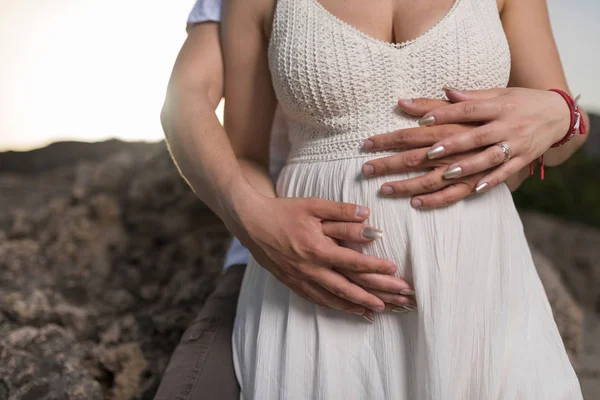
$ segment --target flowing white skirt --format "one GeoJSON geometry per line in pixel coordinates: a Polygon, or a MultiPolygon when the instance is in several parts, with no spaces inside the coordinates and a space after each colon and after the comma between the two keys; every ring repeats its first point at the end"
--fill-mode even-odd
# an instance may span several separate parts
{"type": "Polygon", "coordinates": [[[426,211],[412,209],[408,199],[384,198],[377,193],[383,183],[420,175],[415,173],[363,179],[360,172],[366,157],[330,161],[286,164],[277,183],[278,197],[316,197],[365,205],[372,210],[367,223],[384,231],[384,237],[365,245],[351,246],[363,253],[392,260],[400,267],[396,274],[414,285],[419,310],[407,314],[377,313],[373,324],[360,317],[318,307],[296,295],[251,258],[246,271],[239,299],[232,341],[236,374],[245,400],[296,399],[493,400],[582,400],[581,389],[562,342],[547,298],[532,260],[520,219],[507,186],[503,184],[481,195],[475,195],[444,209],[426,211]]]}

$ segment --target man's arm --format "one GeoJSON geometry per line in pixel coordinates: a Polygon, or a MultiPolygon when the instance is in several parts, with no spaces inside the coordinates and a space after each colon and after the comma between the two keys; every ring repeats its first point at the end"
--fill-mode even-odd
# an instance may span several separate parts
{"type": "Polygon", "coordinates": [[[226,193],[231,187],[230,183],[233,178],[240,175],[240,168],[226,133],[215,114],[215,110],[223,94],[223,66],[219,35],[219,24],[214,21],[191,25],[188,29],[188,36],[177,58],[168,87],[166,100],[161,113],[161,120],[170,152],[180,172],[197,195],[227,224],[232,216],[226,193]]]}
{"type": "MultiPolygon", "coordinates": [[[[166,101],[161,114],[161,119],[170,151],[179,170],[196,194],[223,220],[230,231],[248,248],[259,263],[301,295],[307,296],[300,287],[310,283],[312,300],[333,307],[355,312],[363,309],[359,304],[370,308],[379,303],[375,298],[356,293],[359,288],[350,285],[346,282],[326,283],[333,292],[347,293],[347,301],[339,298],[335,299],[318,288],[320,278],[314,275],[315,269],[323,270],[324,259],[339,247],[331,238],[361,243],[373,240],[362,236],[362,231],[368,227],[361,223],[369,214],[357,215],[358,206],[319,199],[293,199],[294,204],[285,219],[292,225],[301,217],[300,212],[317,212],[327,216],[326,220],[335,221],[323,226],[323,230],[317,233],[309,234],[300,229],[296,229],[285,237],[294,245],[286,249],[270,248],[270,252],[277,261],[265,254],[265,244],[258,245],[237,217],[233,202],[239,203],[245,192],[241,187],[250,182],[255,192],[268,197],[274,197],[273,183],[270,177],[250,174],[242,169],[227,135],[217,118],[214,111],[223,94],[223,66],[218,23],[206,22],[189,26],[187,38],[176,61],[168,88],[166,101]],[[320,249],[311,252],[311,256],[296,254],[293,249],[320,249]],[[296,284],[290,282],[290,276],[296,284]]],[[[355,252],[339,262],[340,266],[372,272],[388,270],[391,263],[355,252]]],[[[392,276],[368,273],[360,276],[363,284],[377,290],[398,293],[409,288],[405,282],[392,276]]],[[[270,237],[272,232],[262,224],[263,232],[254,233],[254,237],[270,237]]],[[[240,202],[249,202],[250,197],[243,197],[240,202]]]]}

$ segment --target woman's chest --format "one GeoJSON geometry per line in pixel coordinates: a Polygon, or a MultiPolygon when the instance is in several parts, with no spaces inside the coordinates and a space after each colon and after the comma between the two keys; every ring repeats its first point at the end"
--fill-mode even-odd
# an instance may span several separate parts
{"type": "Polygon", "coordinates": [[[389,42],[368,34],[338,17],[317,0],[278,0],[269,47],[269,59],[274,88],[283,107],[290,116],[297,115],[319,118],[327,116],[339,118],[356,113],[359,109],[376,119],[383,113],[389,113],[399,97],[419,97],[440,98],[444,96],[442,88],[448,86],[464,89],[481,89],[506,86],[510,71],[510,54],[495,0],[457,0],[434,25],[413,39],[399,43],[389,42]]]}
{"type": "Polygon", "coordinates": [[[454,4],[456,0],[424,0],[420,1],[408,0],[317,0],[322,7],[341,20],[370,36],[389,43],[402,43],[418,37],[432,27],[446,15],[454,4]]]}

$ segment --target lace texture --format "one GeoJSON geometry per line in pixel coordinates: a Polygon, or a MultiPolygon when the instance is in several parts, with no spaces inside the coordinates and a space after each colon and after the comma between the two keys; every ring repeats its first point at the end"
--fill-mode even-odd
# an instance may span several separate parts
{"type": "Polygon", "coordinates": [[[316,0],[278,0],[269,49],[269,61],[274,88],[280,104],[289,121],[291,149],[287,162],[306,162],[366,156],[361,147],[363,140],[376,134],[417,126],[416,119],[402,114],[396,105],[399,98],[425,98],[446,99],[442,88],[447,86],[459,89],[484,89],[507,86],[510,70],[510,52],[494,0],[458,0],[440,21],[419,37],[399,44],[389,43],[369,36],[330,13],[316,0]]]}

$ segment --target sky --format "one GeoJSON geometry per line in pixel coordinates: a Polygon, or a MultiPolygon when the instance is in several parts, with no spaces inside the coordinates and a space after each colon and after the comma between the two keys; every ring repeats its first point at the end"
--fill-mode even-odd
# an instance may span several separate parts
{"type": "MultiPolygon", "coordinates": [[[[0,0],[0,150],[24,150],[43,146],[58,140],[80,140],[93,141],[116,137],[126,140],[159,140],[163,137],[159,117],[170,72],[177,53],[185,38],[185,20],[195,0],[0,0]]],[[[600,0],[548,0],[554,32],[570,87],[574,93],[583,93],[582,106],[600,112],[600,0]]]]}

